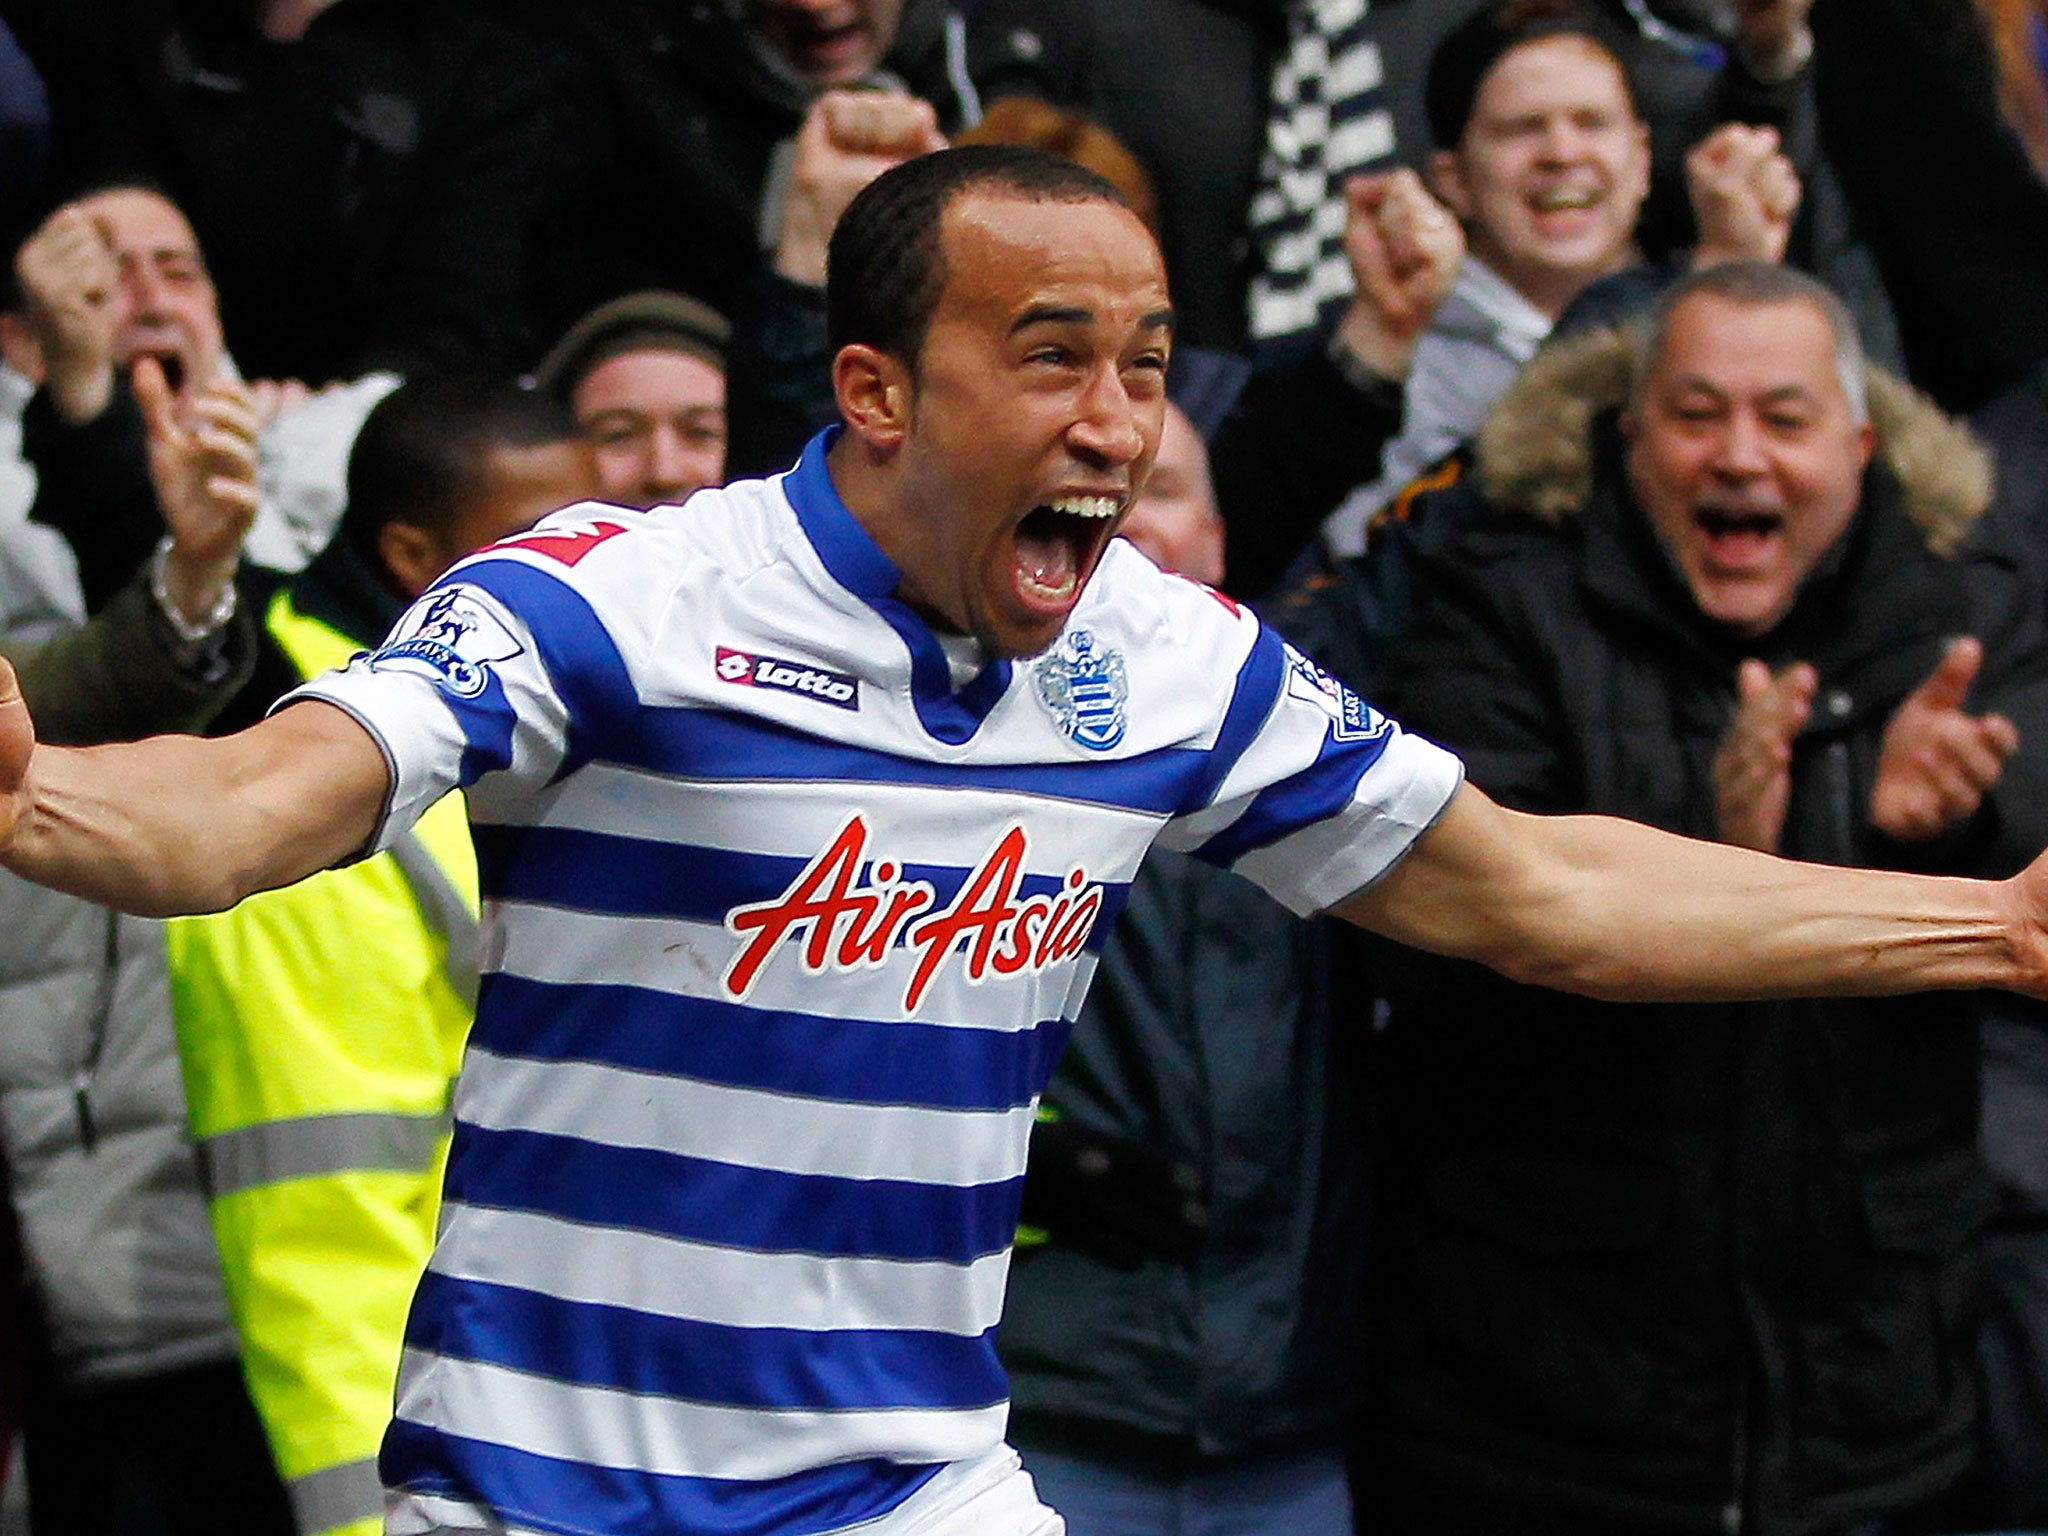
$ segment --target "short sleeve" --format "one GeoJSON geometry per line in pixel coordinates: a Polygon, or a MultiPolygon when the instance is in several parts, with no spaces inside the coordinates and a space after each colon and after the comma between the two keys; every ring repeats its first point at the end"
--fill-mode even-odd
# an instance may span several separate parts
{"type": "Polygon", "coordinates": [[[615,652],[583,597],[541,570],[506,558],[460,567],[408,608],[379,647],[286,695],[278,708],[303,699],[319,699],[345,710],[377,740],[391,769],[392,791],[369,852],[388,848],[435,802],[453,788],[472,790],[473,807],[507,795],[530,794],[552,780],[567,759],[576,723],[580,677],[592,669],[621,671],[615,652]]]}
{"type": "Polygon", "coordinates": [[[1262,625],[1237,676],[1205,777],[1160,839],[1163,844],[1243,875],[1300,916],[1324,910],[1371,884],[1395,864],[1440,815],[1462,782],[1462,764],[1454,754],[1406,731],[1262,625]]]}

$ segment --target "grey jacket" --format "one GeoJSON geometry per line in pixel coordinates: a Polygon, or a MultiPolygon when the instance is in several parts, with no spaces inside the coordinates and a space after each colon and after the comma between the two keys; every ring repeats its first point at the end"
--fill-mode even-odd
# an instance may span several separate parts
{"type": "MultiPolygon", "coordinates": [[[[161,927],[0,874],[0,1125],[29,1277],[42,1297],[59,1366],[77,1384],[132,1378],[203,1361],[233,1358],[236,1346],[185,1116],[161,927]]],[[[0,525],[0,641],[20,663],[25,694],[45,739],[91,740],[200,726],[245,677],[254,639],[245,618],[231,648],[240,664],[209,686],[180,673],[139,582],[117,596],[89,625],[77,624],[78,594],[62,588],[63,565],[36,546],[41,529],[0,525]]]]}

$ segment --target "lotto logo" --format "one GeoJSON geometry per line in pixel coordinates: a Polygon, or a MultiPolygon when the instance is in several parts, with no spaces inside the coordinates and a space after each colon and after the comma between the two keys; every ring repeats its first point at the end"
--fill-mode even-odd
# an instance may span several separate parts
{"type": "Polygon", "coordinates": [[[1012,825],[970,873],[949,907],[932,913],[937,894],[930,882],[909,878],[898,861],[869,854],[869,824],[857,813],[778,898],[732,910],[725,919],[728,930],[746,941],[723,978],[728,995],[744,1000],[769,959],[786,941],[798,946],[799,962],[807,973],[846,972],[882,965],[900,941],[919,955],[906,987],[904,1011],[915,1014],[945,960],[960,951],[969,981],[1039,972],[1074,959],[1083,948],[1101,911],[1105,893],[1080,866],[1070,870],[1056,892],[1019,899],[1029,842],[1022,826],[1012,825]]]}
{"type": "Polygon", "coordinates": [[[858,680],[853,676],[766,656],[760,656],[727,647],[718,647],[715,655],[714,672],[725,683],[790,692],[848,710],[858,710],[858,680]]]}

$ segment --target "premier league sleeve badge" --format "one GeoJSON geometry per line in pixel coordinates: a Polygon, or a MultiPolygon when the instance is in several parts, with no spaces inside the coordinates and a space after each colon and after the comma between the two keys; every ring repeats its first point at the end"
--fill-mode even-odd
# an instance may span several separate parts
{"type": "Polygon", "coordinates": [[[371,670],[412,673],[426,677],[446,692],[465,699],[479,697],[488,685],[491,667],[520,655],[524,647],[481,592],[458,586],[426,595],[403,617],[385,643],[366,658],[371,670]]]}
{"type": "Polygon", "coordinates": [[[1064,635],[1056,647],[1039,658],[1034,667],[1036,690],[1061,733],[1085,749],[1101,752],[1114,748],[1124,737],[1128,687],[1124,658],[1118,650],[1100,645],[1089,631],[1075,628],[1064,635]]]}

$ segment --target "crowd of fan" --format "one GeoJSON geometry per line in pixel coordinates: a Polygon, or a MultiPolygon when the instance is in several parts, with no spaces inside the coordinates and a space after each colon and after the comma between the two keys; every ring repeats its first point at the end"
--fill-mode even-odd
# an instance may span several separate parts
{"type": "MultiPolygon", "coordinates": [[[[459,558],[578,500],[665,507],[724,479],[786,468],[835,417],[823,286],[828,235],[853,194],[888,167],[956,141],[1025,142],[1112,180],[1160,237],[1178,311],[1166,439],[1124,533],[1159,563],[1258,605],[1321,665],[1462,754],[1481,788],[1521,809],[1609,812],[1813,860],[2004,875],[2048,841],[2048,9],[2020,0],[506,0],[0,0],[0,213],[15,250],[0,328],[0,634],[46,737],[78,743],[248,723],[301,678],[370,645],[459,558]]],[[[1586,1003],[1325,930],[1188,858],[1153,854],[1038,1119],[1003,1341],[1024,1461],[1077,1536],[1168,1532],[1888,1536],[2048,1525],[2048,1018],[2009,998],[1634,1008],[1586,1003]]],[[[213,918],[154,923],[0,880],[0,1115],[22,1278],[6,1378],[37,1533],[370,1532],[381,1525],[375,1458],[412,1287],[431,1241],[448,1097],[480,971],[473,854],[452,801],[404,846],[213,918]]]]}

